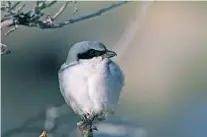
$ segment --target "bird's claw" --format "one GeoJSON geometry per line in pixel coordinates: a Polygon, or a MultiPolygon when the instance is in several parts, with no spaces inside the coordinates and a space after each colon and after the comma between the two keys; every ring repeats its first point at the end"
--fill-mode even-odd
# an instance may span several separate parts
{"type": "Polygon", "coordinates": [[[76,124],[78,125],[76,126],[80,126],[79,127],[84,124],[84,121],[82,120],[76,124]]]}
{"type": "Polygon", "coordinates": [[[88,122],[88,115],[84,114],[81,116],[82,121],[84,122],[88,122]]]}
{"type": "Polygon", "coordinates": [[[93,125],[93,120],[98,116],[96,115],[92,115],[94,116],[87,114],[81,116],[82,118],[83,119],[79,122],[77,124],[78,127],[80,132],[82,133],[80,134],[85,134],[83,135],[90,134],[94,130],[98,131],[97,127],[93,125]]]}

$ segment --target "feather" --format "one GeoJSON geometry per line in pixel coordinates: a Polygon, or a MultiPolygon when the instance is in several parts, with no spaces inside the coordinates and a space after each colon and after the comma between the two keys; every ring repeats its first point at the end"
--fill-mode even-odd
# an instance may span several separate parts
{"type": "Polygon", "coordinates": [[[124,76],[118,65],[109,59],[102,59],[101,57],[97,57],[89,60],[81,60],[77,64],[66,67],[64,66],[62,70],[59,71],[59,83],[61,92],[64,98],[67,103],[78,115],[82,115],[87,113],[92,114],[98,114],[102,112],[110,112],[110,110],[114,110],[117,103],[124,84],[124,76]]]}

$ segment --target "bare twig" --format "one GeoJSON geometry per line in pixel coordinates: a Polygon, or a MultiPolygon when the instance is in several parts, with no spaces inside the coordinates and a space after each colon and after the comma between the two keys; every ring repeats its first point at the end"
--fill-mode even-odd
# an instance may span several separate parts
{"type": "Polygon", "coordinates": [[[26,5],[27,4],[24,4],[18,8],[17,12],[21,12],[26,5]]]}
{"type": "Polygon", "coordinates": [[[13,25],[13,20],[3,20],[1,23],[1,28],[10,27],[13,25]]]}
{"type": "Polygon", "coordinates": [[[19,1],[15,3],[11,8],[13,10],[22,2],[20,1],[19,1]]]}
{"type": "Polygon", "coordinates": [[[12,7],[12,4],[9,0],[7,3],[3,3],[1,9],[3,11],[5,11],[11,14],[15,14],[15,11],[14,10],[16,6],[20,4],[20,2],[15,3],[12,7]]]}
{"type": "MultiPolygon", "coordinates": [[[[40,20],[40,19],[44,14],[43,10],[50,7],[56,3],[58,1],[37,1],[35,5],[31,10],[27,12],[23,12],[23,8],[27,5],[24,4],[18,8],[16,10],[16,8],[21,2],[19,1],[13,4],[12,2],[8,1],[9,2],[4,2],[1,7],[1,11],[7,12],[8,13],[1,18],[0,29],[14,26],[9,31],[4,34],[7,35],[13,32],[17,29],[19,24],[20,25],[30,27],[36,27],[42,29],[51,29],[60,28],[67,25],[81,21],[99,16],[104,13],[124,4],[128,2],[126,1],[122,1],[116,2],[107,7],[101,9],[95,12],[76,17],[74,16],[77,11],[78,11],[76,3],[76,1],[72,1],[74,5],[73,17],[71,17],[65,20],[58,23],[54,23],[53,21],[57,19],[64,11],[68,5],[69,1],[66,1],[59,10],[58,12],[51,17],[48,15],[46,20],[40,20]]],[[[6,52],[1,52],[2,55],[6,52]]]]}
{"type": "Polygon", "coordinates": [[[5,44],[1,43],[0,42],[1,50],[1,55],[5,54],[9,54],[11,52],[5,44]]]}
{"type": "Polygon", "coordinates": [[[50,16],[48,17],[47,18],[44,22],[43,20],[43,23],[51,23],[49,24],[53,23],[54,20],[60,15],[61,15],[61,14],[65,9],[67,6],[69,2],[70,1],[66,1],[56,14],[51,17],[50,16]]]}
{"type": "Polygon", "coordinates": [[[37,1],[36,4],[37,5],[33,8],[36,8],[38,10],[43,10],[43,9],[51,7],[51,6],[57,2],[58,1],[46,1],[48,2],[44,1],[37,1]]]}
{"type": "Polygon", "coordinates": [[[54,16],[53,14],[52,20],[54,20],[64,11],[67,6],[69,2],[69,1],[65,2],[64,4],[54,16]]]}
{"type": "Polygon", "coordinates": [[[91,18],[98,16],[99,16],[104,13],[112,9],[127,3],[127,1],[121,1],[114,3],[111,5],[107,7],[101,9],[93,13],[88,14],[81,16],[77,17],[73,17],[69,18],[64,21],[57,23],[49,25],[45,24],[42,25],[44,26],[43,29],[54,28],[60,28],[66,25],[67,25],[77,22],[85,20],[91,18]]]}
{"type": "Polygon", "coordinates": [[[4,15],[2,19],[1,18],[1,22],[6,21],[4,20],[9,20],[10,19],[9,15],[10,17],[9,13],[8,15],[4,15]]]}
{"type": "Polygon", "coordinates": [[[9,33],[16,31],[14,30],[18,29],[18,26],[15,22],[15,26],[12,28],[7,32],[6,31],[5,35],[11,34],[9,33]]]}
{"type": "Polygon", "coordinates": [[[74,1],[73,4],[74,5],[73,16],[78,12],[77,3],[77,1],[74,1]]]}
{"type": "MultiPolygon", "coordinates": [[[[47,3],[43,1],[39,1],[35,4],[37,5],[30,11],[26,13],[16,12],[12,12],[13,18],[9,21],[10,23],[5,23],[3,22],[9,20],[4,20],[2,23],[1,21],[1,28],[8,27],[13,25],[15,24],[10,22],[12,22],[16,19],[17,25],[23,25],[29,27],[37,27],[41,29],[60,28],[66,25],[68,25],[76,22],[81,21],[98,16],[99,16],[104,13],[111,10],[112,9],[127,3],[127,1],[122,1],[116,2],[109,6],[101,9],[93,13],[92,13],[77,17],[73,17],[69,18],[64,21],[57,23],[53,23],[45,21],[41,21],[39,18],[45,14],[40,11],[43,10],[43,9],[51,6],[57,1],[52,1],[48,3],[47,3]],[[11,21],[12,19],[13,21],[11,21]]],[[[63,11],[66,8],[67,4],[66,2],[60,9],[53,17],[54,19],[50,19],[53,20],[58,17],[63,11]]]]}

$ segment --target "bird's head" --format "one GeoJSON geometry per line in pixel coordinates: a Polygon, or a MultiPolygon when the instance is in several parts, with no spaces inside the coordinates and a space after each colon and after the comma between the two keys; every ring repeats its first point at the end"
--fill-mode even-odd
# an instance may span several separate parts
{"type": "Polygon", "coordinates": [[[107,49],[105,45],[100,42],[96,41],[81,41],[83,42],[79,42],[71,46],[70,51],[69,49],[68,56],[66,62],[66,64],[70,64],[70,63],[79,61],[80,60],[89,60],[94,58],[95,57],[109,58],[113,57],[117,55],[116,53],[107,49]]]}

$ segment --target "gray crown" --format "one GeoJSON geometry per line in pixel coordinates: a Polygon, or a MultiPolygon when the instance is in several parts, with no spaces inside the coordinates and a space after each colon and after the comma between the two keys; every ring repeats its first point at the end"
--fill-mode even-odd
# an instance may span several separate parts
{"type": "Polygon", "coordinates": [[[104,44],[98,41],[82,41],[80,42],[79,42],[71,46],[70,50],[69,50],[66,62],[67,65],[72,63],[78,61],[78,54],[83,53],[91,49],[93,49],[101,51],[107,50],[104,44]]]}

